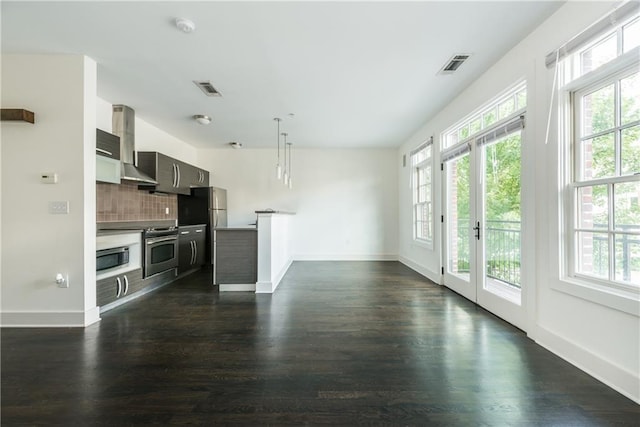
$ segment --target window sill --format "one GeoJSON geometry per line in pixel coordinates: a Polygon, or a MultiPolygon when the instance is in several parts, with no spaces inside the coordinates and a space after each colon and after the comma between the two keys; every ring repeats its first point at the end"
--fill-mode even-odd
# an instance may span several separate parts
{"type": "Polygon", "coordinates": [[[552,289],[601,305],[629,314],[640,317],[640,298],[638,294],[614,289],[580,280],[575,278],[566,277],[552,284],[552,289]]]}

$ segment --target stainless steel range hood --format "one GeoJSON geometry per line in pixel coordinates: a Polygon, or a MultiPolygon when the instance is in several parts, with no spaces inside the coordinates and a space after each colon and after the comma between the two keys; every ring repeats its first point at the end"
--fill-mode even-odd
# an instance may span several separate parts
{"type": "Polygon", "coordinates": [[[122,168],[121,169],[121,179],[151,184],[157,184],[157,181],[138,169],[135,165],[135,113],[133,109],[124,105],[113,105],[112,114],[112,133],[120,137],[121,155],[122,168]]]}

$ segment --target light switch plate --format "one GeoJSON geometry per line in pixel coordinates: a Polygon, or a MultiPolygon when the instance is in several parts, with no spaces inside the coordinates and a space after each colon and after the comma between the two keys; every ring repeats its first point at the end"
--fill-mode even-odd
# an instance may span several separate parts
{"type": "Polygon", "coordinates": [[[42,183],[49,184],[56,184],[58,181],[58,174],[54,172],[46,172],[41,174],[40,179],[42,183]]]}
{"type": "Polygon", "coordinates": [[[67,201],[53,201],[49,202],[49,213],[52,214],[68,214],[69,212],[69,202],[67,201]]]}

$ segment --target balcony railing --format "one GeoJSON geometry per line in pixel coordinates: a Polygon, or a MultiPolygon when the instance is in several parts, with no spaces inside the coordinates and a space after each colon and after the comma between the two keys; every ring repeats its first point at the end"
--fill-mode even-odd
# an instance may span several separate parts
{"type": "MultiPolygon", "coordinates": [[[[485,270],[486,276],[516,288],[521,288],[521,221],[511,221],[487,220],[484,233],[486,264],[485,270]]],[[[619,233],[620,239],[616,241],[616,270],[621,272],[621,280],[630,281],[633,273],[637,269],[635,252],[640,244],[640,237],[634,235],[619,233]]],[[[458,238],[456,263],[458,273],[469,273],[469,255],[468,250],[469,240],[469,219],[458,219],[458,238]]],[[[593,269],[595,274],[606,275],[609,268],[608,236],[593,236],[593,269]]],[[[636,230],[638,225],[618,225],[617,228],[623,230],[636,230]]]]}
{"type": "MultiPolygon", "coordinates": [[[[521,222],[515,221],[488,220],[484,231],[485,235],[486,275],[489,277],[520,289],[521,274],[520,270],[521,250],[521,222]]],[[[468,246],[468,235],[469,219],[458,219],[458,238],[461,240],[458,245],[458,251],[457,272],[464,273],[469,273],[469,255],[466,250],[468,246]]]]}
{"type": "MultiPolygon", "coordinates": [[[[632,273],[638,270],[636,265],[635,269],[633,263],[637,263],[637,249],[640,244],[640,237],[636,235],[619,233],[616,238],[615,261],[615,265],[617,280],[621,279],[626,282],[632,281],[632,273]],[[621,277],[618,277],[618,271],[621,271],[621,277]]],[[[593,243],[593,273],[598,276],[607,277],[609,268],[609,236],[596,234],[593,237],[592,245],[593,243]]],[[[617,224],[616,228],[623,231],[638,231],[638,225],[633,225],[617,224]]],[[[607,230],[607,224],[594,224],[594,228],[600,230],[607,230]]]]}

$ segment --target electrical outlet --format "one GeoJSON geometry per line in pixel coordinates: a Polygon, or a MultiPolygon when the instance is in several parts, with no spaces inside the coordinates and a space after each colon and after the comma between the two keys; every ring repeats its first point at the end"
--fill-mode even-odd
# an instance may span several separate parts
{"type": "Polygon", "coordinates": [[[69,288],[69,275],[67,274],[57,273],[55,280],[56,283],[59,288],[69,288]]]}
{"type": "Polygon", "coordinates": [[[69,212],[69,202],[67,201],[53,201],[49,202],[49,213],[52,214],[68,214],[69,212]]]}
{"type": "Polygon", "coordinates": [[[168,215],[169,213],[169,209],[167,206],[165,209],[165,214],[168,215]]]}

